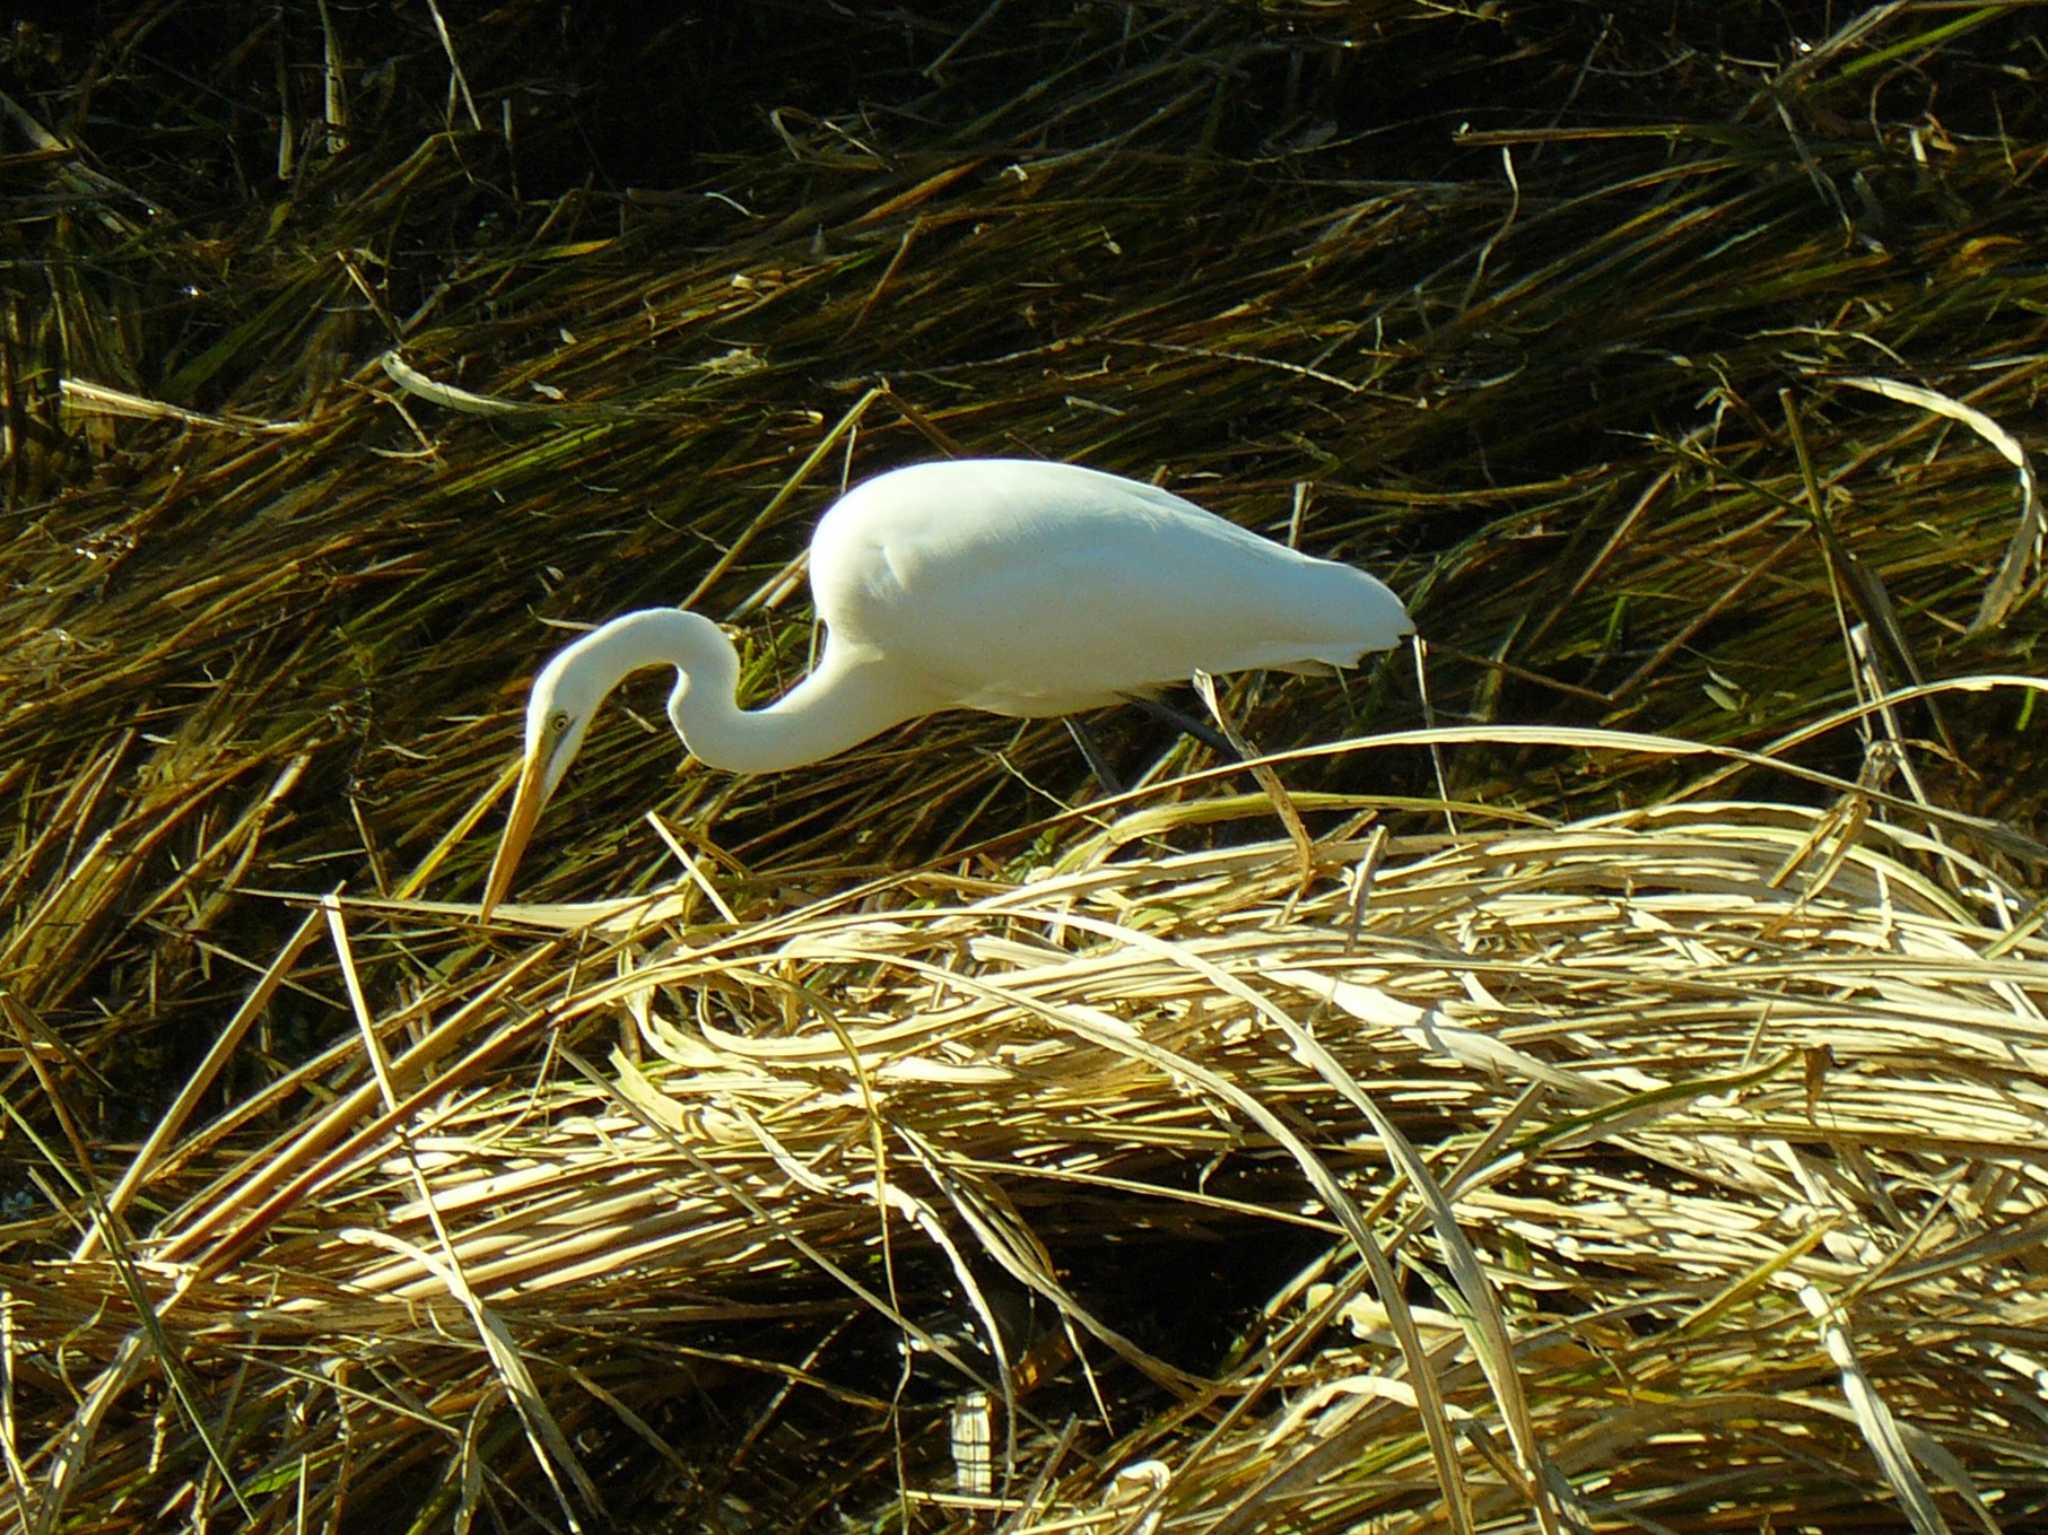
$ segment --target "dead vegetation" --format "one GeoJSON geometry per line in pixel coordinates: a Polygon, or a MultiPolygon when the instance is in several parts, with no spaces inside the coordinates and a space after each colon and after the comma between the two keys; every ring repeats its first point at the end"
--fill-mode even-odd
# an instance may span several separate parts
{"type": "Polygon", "coordinates": [[[2029,444],[2043,364],[2041,29],[2028,7],[1876,8],[1858,15],[1161,4],[747,9],[651,31],[540,7],[371,13],[138,4],[93,35],[17,26],[6,42],[5,543],[0,998],[6,1021],[0,1430],[16,1527],[533,1528],[2025,1528],[2044,1504],[2043,1125],[2039,529],[2029,444]],[[1252,783],[1128,722],[1114,739],[1140,788],[1102,804],[1059,729],[949,715],[807,772],[741,780],[679,765],[649,690],[601,723],[496,929],[461,920],[487,863],[526,678],[562,623],[683,600],[738,623],[757,695],[802,672],[810,636],[796,564],[809,522],[841,480],[938,454],[1044,454],[1143,476],[1388,577],[1430,638],[1426,703],[1407,662],[1233,694],[1320,839],[1308,884],[1252,783]],[[958,1492],[947,1427],[973,1389],[990,1400],[989,1489],[958,1492]]]}

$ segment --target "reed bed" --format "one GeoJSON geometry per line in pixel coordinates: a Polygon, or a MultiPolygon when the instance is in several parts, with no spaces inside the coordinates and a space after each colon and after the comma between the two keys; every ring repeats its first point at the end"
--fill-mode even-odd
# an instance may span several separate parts
{"type": "Polygon", "coordinates": [[[2026,1529],[2043,1501],[2041,585],[2033,415],[2047,357],[2041,29],[2029,6],[1777,12],[1295,3],[728,8],[643,30],[598,8],[282,9],[139,0],[84,30],[19,23],[0,46],[0,492],[7,500],[0,677],[0,1435],[10,1528],[957,1528],[2026,1529]],[[1252,527],[1373,568],[1409,600],[1428,645],[1343,678],[1240,682],[1228,698],[1314,834],[1307,865],[1243,775],[1129,720],[1108,724],[1131,794],[1104,800],[1057,727],[945,715],[805,772],[738,779],[678,763],[649,679],[603,717],[496,927],[472,921],[532,669],[572,624],[679,600],[733,624],[756,699],[805,668],[804,535],[839,485],[902,462],[959,454],[1053,456],[1156,480],[1252,527]]]}
{"type": "MultiPolygon", "coordinates": [[[[1144,1522],[1349,1528],[1364,1520],[1585,1527],[1878,1517],[1898,1501],[2017,1528],[2042,1499],[2038,1380],[2048,1338],[2035,1261],[2048,1206],[2033,1146],[2048,1094],[2040,995],[2048,944],[2011,922],[2018,894],[1956,851],[1927,873],[1928,832],[1846,813],[1710,800],[1560,824],[1388,836],[1367,807],[1319,844],[1308,888],[1288,843],[1149,853],[1161,827],[1114,825],[1071,862],[1009,883],[928,872],[743,921],[682,922],[619,909],[519,911],[488,990],[457,980],[358,1018],[362,1038],[274,1090],[269,1143],[241,1150],[247,1104],[188,1127],[120,1186],[157,1216],[146,1239],[68,1259],[58,1288],[10,1265],[16,1421],[42,1428],[23,1470],[116,1504],[173,1483],[221,1501],[199,1437],[109,1407],[173,1370],[260,1528],[397,1504],[464,1525],[482,1510],[602,1528],[653,1505],[690,1524],[799,1528],[827,1519],[1027,1530],[1144,1522]],[[987,1487],[962,1494],[945,1431],[958,1394],[1009,1400],[987,1487]],[[1062,1347],[1074,1362],[1027,1394],[1011,1368],[1030,1348],[1062,1347]],[[1034,1320],[1005,1337],[998,1302],[1034,1320]]],[[[330,902],[266,979],[359,998],[355,954],[444,939],[440,913],[330,902]]]]}

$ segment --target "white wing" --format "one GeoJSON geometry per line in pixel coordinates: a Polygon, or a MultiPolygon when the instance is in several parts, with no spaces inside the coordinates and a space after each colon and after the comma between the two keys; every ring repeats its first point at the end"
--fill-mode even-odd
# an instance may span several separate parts
{"type": "Polygon", "coordinates": [[[1413,629],[1400,602],[1385,586],[1357,568],[1303,556],[1151,486],[1076,466],[1028,461],[984,460],[923,465],[886,474],[855,488],[822,518],[812,545],[812,585],[834,644],[873,650],[964,706],[1017,715],[1051,715],[1112,702],[1120,695],[1185,681],[1197,668],[1213,673],[1314,663],[1351,666],[1366,651],[1391,647],[1413,629]]]}

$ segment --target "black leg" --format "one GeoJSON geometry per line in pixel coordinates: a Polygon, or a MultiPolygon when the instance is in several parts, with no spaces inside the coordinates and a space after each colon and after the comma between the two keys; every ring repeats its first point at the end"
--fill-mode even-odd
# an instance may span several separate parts
{"type": "Polygon", "coordinates": [[[1125,695],[1129,701],[1158,720],[1199,741],[1210,748],[1224,762],[1242,761],[1241,754],[1214,727],[1158,699],[1137,695],[1125,695]]]}
{"type": "Polygon", "coordinates": [[[1123,792],[1119,779],[1109,764],[1094,736],[1080,720],[1072,716],[1066,716],[1064,723],[1106,796],[1113,797],[1123,792]]]}

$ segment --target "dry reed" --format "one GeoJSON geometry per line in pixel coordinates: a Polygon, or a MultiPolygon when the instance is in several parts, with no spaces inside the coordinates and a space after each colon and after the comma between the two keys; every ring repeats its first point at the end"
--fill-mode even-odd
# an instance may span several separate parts
{"type": "Polygon", "coordinates": [[[366,14],[141,0],[92,35],[16,25],[0,113],[0,493],[6,496],[0,858],[0,1439],[13,1526],[310,1528],[895,1525],[1003,1529],[2027,1527],[2043,1506],[2042,1110],[2040,523],[2027,428],[2047,355],[2039,31],[2026,7],[1876,7],[1835,23],[1664,10],[1329,4],[733,8],[647,32],[533,3],[366,14]],[[1337,682],[1240,685],[1230,701],[1318,836],[1309,885],[1248,781],[1125,725],[1111,741],[1140,790],[1100,803],[1057,730],[945,716],[805,773],[742,780],[677,768],[647,691],[626,691],[543,829],[504,927],[462,921],[487,861],[525,677],[564,623],[679,599],[740,623],[755,695],[803,670],[802,534],[841,479],[943,453],[1053,455],[1164,481],[1227,515],[1388,575],[1432,641],[1426,702],[1403,661],[1337,682]],[[995,1404],[989,1490],[956,1492],[945,1430],[969,1388],[995,1404]]]}

